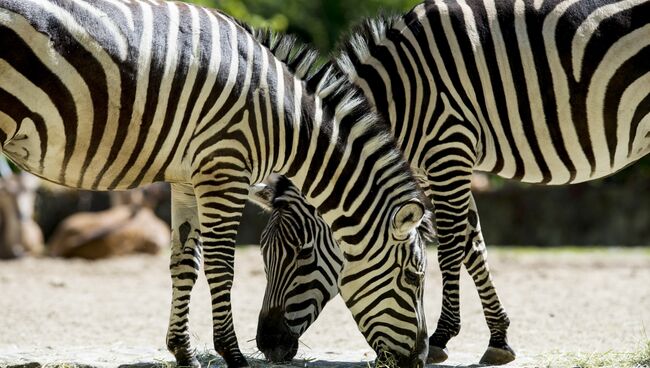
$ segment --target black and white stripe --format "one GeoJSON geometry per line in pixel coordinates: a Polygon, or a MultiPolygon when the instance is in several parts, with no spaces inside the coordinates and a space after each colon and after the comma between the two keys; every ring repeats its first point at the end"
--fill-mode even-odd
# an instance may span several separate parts
{"type": "Polygon", "coordinates": [[[298,338],[314,321],[326,303],[338,293],[338,281],[343,263],[343,257],[327,225],[318,214],[316,209],[304,201],[302,194],[289,180],[282,176],[275,176],[269,179],[270,183],[257,185],[252,189],[251,199],[266,209],[271,210],[269,222],[262,234],[261,247],[268,281],[258,325],[257,346],[271,361],[278,362],[290,360],[296,354],[298,347],[298,338]]]}
{"type": "MultiPolygon", "coordinates": [[[[476,283],[491,334],[489,347],[481,362],[495,364],[514,360],[514,353],[507,343],[506,334],[509,321],[496,293],[486,260],[486,251],[477,210],[470,189],[471,174],[476,169],[519,181],[556,185],[587,181],[615,173],[650,152],[650,49],[650,2],[646,0],[603,1],[570,0],[556,1],[438,1],[425,1],[403,17],[369,20],[353,33],[335,63],[364,93],[382,115],[390,122],[395,136],[413,169],[426,179],[423,185],[434,206],[439,245],[438,257],[443,276],[443,306],[437,329],[430,339],[430,362],[446,360],[446,344],[460,329],[458,277],[463,263],[476,283]]],[[[311,265],[300,265],[302,270],[312,269],[313,279],[270,281],[270,285],[282,282],[292,286],[284,292],[277,305],[264,307],[291,310],[318,302],[308,294],[305,284],[316,285],[330,296],[336,292],[336,285],[313,270],[337,264],[341,256],[320,257],[331,253],[318,252],[311,265]]],[[[309,318],[285,312],[286,324],[295,336],[302,333],[323,307],[311,308],[309,318]]],[[[266,232],[300,231],[276,226],[272,222],[266,232]]],[[[302,247],[289,241],[284,244],[262,244],[279,248],[302,247]]],[[[311,224],[315,219],[283,220],[290,224],[311,224]]],[[[325,249],[334,249],[331,244],[316,244],[325,249]]],[[[304,234],[302,238],[315,238],[319,234],[304,234]]],[[[293,273],[271,275],[293,278],[293,273]]],[[[298,212],[284,211],[282,215],[289,216],[298,212]]],[[[302,229],[306,233],[320,227],[302,229]]]]}
{"type": "Polygon", "coordinates": [[[404,274],[423,272],[426,260],[417,226],[428,216],[421,200],[422,194],[383,122],[370,109],[361,94],[335,67],[314,68],[315,54],[289,39],[268,34],[257,34],[219,12],[186,4],[151,0],[0,0],[0,141],[3,152],[25,170],[68,187],[104,190],[131,188],[157,181],[172,182],[173,232],[171,268],[173,285],[173,298],[168,343],[179,364],[197,366],[189,340],[187,317],[190,294],[198,273],[201,255],[212,297],[215,348],[231,366],[247,365],[235,337],[230,301],[234,261],[234,240],[249,187],[274,172],[289,176],[324,217],[345,254],[340,289],[363,334],[376,351],[394,355],[401,365],[422,365],[427,349],[421,285],[403,284],[404,274]]]}

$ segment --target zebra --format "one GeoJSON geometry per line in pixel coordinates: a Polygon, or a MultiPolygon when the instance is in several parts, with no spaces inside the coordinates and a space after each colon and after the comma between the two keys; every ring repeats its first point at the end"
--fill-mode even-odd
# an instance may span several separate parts
{"type": "MultiPolygon", "coordinates": [[[[504,364],[516,358],[507,341],[508,317],[496,292],[488,266],[486,248],[475,203],[470,190],[471,174],[475,169],[518,181],[550,185],[562,185],[597,179],[615,173],[650,152],[650,16],[650,0],[476,1],[425,1],[403,16],[372,18],[353,31],[332,64],[358,86],[392,127],[392,131],[415,172],[424,178],[423,188],[433,203],[439,247],[438,256],[443,282],[443,306],[436,330],[430,338],[428,362],[441,362],[448,358],[447,342],[460,331],[459,300],[459,273],[463,263],[476,284],[490,332],[489,347],[479,362],[486,364],[504,364]]],[[[276,188],[272,185],[255,189],[267,193],[256,200],[272,208],[271,219],[261,242],[269,279],[257,336],[258,346],[270,360],[288,360],[296,354],[297,339],[316,318],[323,306],[337,292],[336,275],[343,257],[323,232],[323,221],[313,217],[318,212],[299,198],[289,182],[276,188]],[[285,255],[281,270],[275,262],[279,254],[285,255]]]]}
{"type": "Polygon", "coordinates": [[[285,176],[274,176],[267,179],[268,183],[255,185],[251,190],[249,199],[270,213],[270,217],[267,225],[262,233],[260,242],[267,280],[267,284],[257,326],[256,345],[269,361],[276,362],[290,361],[296,354],[298,349],[298,338],[316,318],[326,303],[338,294],[338,279],[344,260],[330,230],[318,214],[317,209],[303,200],[302,194],[285,176]],[[278,249],[283,253],[275,253],[278,249]]]}
{"type": "Polygon", "coordinates": [[[249,187],[274,172],[289,176],[325,218],[346,257],[341,273],[340,291],[366,340],[382,359],[397,361],[400,366],[423,367],[428,349],[422,302],[422,277],[426,263],[421,224],[430,216],[424,205],[424,196],[383,120],[375,114],[359,90],[333,67],[317,68],[317,53],[287,37],[253,30],[218,11],[187,4],[153,0],[0,0],[0,149],[19,167],[44,179],[70,187],[97,190],[122,190],[160,181],[172,183],[172,303],[166,344],[180,366],[200,367],[189,340],[188,321],[189,299],[202,261],[211,292],[214,347],[230,367],[248,366],[239,348],[233,324],[230,297],[234,267],[234,241],[249,187]]]}
{"type": "MultiPolygon", "coordinates": [[[[277,362],[289,361],[296,355],[298,347],[298,338],[314,320],[328,301],[338,294],[337,282],[344,263],[344,258],[327,224],[323,221],[316,208],[305,202],[302,193],[289,179],[280,175],[271,175],[264,184],[259,184],[252,187],[249,199],[270,213],[270,219],[262,234],[261,247],[268,282],[258,323],[258,331],[256,338],[258,348],[270,361],[277,362]],[[279,306],[285,305],[283,298],[292,299],[293,294],[296,298],[291,310],[287,310],[288,318],[284,319],[285,310],[279,306]],[[295,325],[288,328],[287,323],[295,325]],[[281,253],[273,254],[278,249],[281,253]]],[[[435,241],[432,221],[429,217],[421,223],[423,239],[427,244],[435,241]]],[[[416,275],[407,275],[406,282],[417,283],[416,275]]]]}

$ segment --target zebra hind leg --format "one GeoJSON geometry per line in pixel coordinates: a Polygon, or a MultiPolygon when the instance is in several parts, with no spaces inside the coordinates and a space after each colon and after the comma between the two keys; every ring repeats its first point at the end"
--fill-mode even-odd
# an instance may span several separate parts
{"type": "Polygon", "coordinates": [[[489,365],[499,365],[506,364],[514,360],[516,356],[513,350],[507,343],[507,331],[510,321],[500,301],[493,283],[487,259],[487,251],[480,227],[480,221],[473,197],[471,197],[468,215],[468,240],[465,251],[464,265],[475,283],[483,309],[486,321],[491,335],[488,347],[479,363],[489,365]]]}
{"type": "Polygon", "coordinates": [[[200,368],[200,364],[196,358],[190,342],[189,327],[189,313],[190,295],[197,278],[200,267],[201,255],[200,233],[198,223],[198,215],[195,198],[191,186],[172,185],[172,251],[170,263],[170,269],[172,280],[172,304],[167,335],[167,348],[175,357],[178,367],[200,368]]]}

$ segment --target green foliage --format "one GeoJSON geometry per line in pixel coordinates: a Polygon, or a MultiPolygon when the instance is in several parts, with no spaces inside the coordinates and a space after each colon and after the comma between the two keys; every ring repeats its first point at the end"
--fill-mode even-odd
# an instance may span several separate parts
{"type": "Polygon", "coordinates": [[[268,28],[276,31],[283,32],[287,30],[289,22],[288,18],[281,12],[269,12],[261,14],[249,11],[249,5],[255,6],[262,1],[225,0],[182,0],[186,2],[208,7],[219,9],[252,26],[260,28],[268,28]]]}
{"type": "Polygon", "coordinates": [[[253,9],[263,12],[269,11],[276,12],[284,12],[289,20],[289,31],[300,35],[304,40],[312,43],[323,52],[331,51],[343,33],[349,30],[351,26],[365,17],[375,16],[383,11],[398,12],[405,12],[421,0],[369,0],[361,1],[339,0],[286,0],[282,1],[266,0],[256,0],[264,5],[253,9]]]}
{"type": "Polygon", "coordinates": [[[20,169],[12,162],[4,156],[5,155],[0,154],[0,178],[6,176],[13,174],[11,173],[16,173],[20,172],[20,169]]]}
{"type": "Polygon", "coordinates": [[[404,13],[417,4],[422,0],[365,0],[361,1],[339,0],[187,0],[185,1],[220,9],[233,16],[256,27],[268,27],[277,31],[285,31],[298,35],[303,41],[311,43],[323,52],[329,52],[334,48],[342,33],[346,32],[363,18],[375,16],[383,12],[396,13],[404,13]]]}

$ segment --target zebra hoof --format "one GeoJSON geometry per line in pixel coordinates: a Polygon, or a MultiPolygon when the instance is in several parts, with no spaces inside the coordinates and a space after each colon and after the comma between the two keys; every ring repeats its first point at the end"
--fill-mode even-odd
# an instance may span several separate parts
{"type": "Polygon", "coordinates": [[[179,368],[201,368],[201,365],[197,358],[193,356],[183,359],[181,359],[177,360],[177,364],[176,367],[179,368]]]}
{"type": "Polygon", "coordinates": [[[448,349],[446,348],[441,348],[436,346],[430,345],[428,354],[427,359],[427,363],[430,364],[442,363],[448,359],[448,349]]]}
{"type": "Polygon", "coordinates": [[[504,348],[489,347],[484,354],[479,363],[482,365],[492,365],[490,366],[498,365],[502,365],[506,364],[515,360],[516,356],[514,352],[507,344],[504,348]]]}

